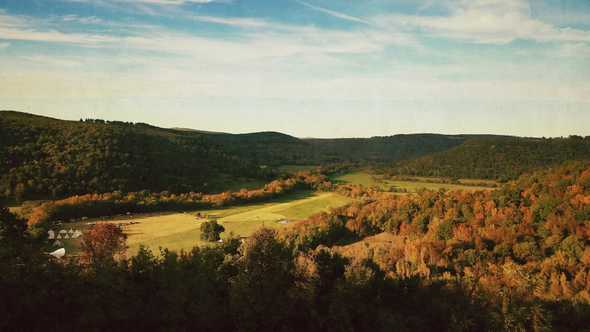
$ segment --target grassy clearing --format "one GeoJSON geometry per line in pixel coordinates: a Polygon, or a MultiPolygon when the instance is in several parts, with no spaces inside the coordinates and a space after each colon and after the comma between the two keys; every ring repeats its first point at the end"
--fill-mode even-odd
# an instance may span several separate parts
{"type": "Polygon", "coordinates": [[[388,248],[396,241],[401,241],[401,239],[392,234],[387,232],[383,232],[373,236],[367,237],[361,240],[347,245],[341,246],[335,246],[334,249],[344,256],[351,257],[368,257],[370,252],[376,253],[378,254],[384,251],[389,252],[388,248]]]}
{"type": "MultiPolygon", "coordinates": [[[[392,186],[397,188],[404,189],[411,193],[416,192],[421,189],[436,190],[442,189],[453,190],[489,190],[489,187],[458,184],[440,183],[436,182],[437,179],[433,178],[415,178],[406,181],[383,179],[364,171],[356,172],[345,174],[334,179],[337,181],[352,184],[362,185],[366,187],[377,187],[383,190],[389,190],[392,186]]],[[[471,183],[488,183],[492,184],[493,182],[482,180],[467,180],[466,184],[471,183]]]]}
{"type": "MultiPolygon", "coordinates": [[[[279,228],[285,226],[278,221],[288,220],[287,225],[293,221],[306,218],[313,214],[350,203],[350,199],[334,193],[323,193],[313,194],[308,192],[291,195],[279,200],[271,202],[231,207],[219,209],[194,211],[190,213],[177,213],[146,216],[113,221],[101,220],[105,221],[123,224],[128,238],[129,253],[134,255],[142,244],[154,251],[161,247],[177,251],[182,249],[189,250],[195,246],[210,245],[210,242],[200,241],[200,227],[204,219],[196,218],[197,213],[212,218],[217,218],[218,222],[226,229],[221,235],[222,239],[228,237],[230,233],[240,236],[248,236],[261,227],[279,228]]],[[[85,224],[80,223],[73,228],[81,229],[89,227],[85,224]]],[[[66,250],[69,248],[75,251],[75,245],[66,245],[66,250]]]]}

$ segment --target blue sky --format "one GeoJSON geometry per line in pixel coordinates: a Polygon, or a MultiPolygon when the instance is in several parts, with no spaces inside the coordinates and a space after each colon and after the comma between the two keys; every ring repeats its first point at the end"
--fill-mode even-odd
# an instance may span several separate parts
{"type": "Polygon", "coordinates": [[[166,127],[184,127],[229,132],[280,131],[302,137],[360,137],[422,132],[459,133],[490,133],[535,136],[590,135],[590,1],[582,0],[272,0],[0,0],[0,109],[10,109],[68,119],[95,118],[152,123],[166,127]]]}

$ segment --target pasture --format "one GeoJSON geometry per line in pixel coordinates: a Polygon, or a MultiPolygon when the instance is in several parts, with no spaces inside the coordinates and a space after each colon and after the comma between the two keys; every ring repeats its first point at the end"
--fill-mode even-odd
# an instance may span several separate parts
{"type": "MultiPolygon", "coordinates": [[[[483,186],[467,185],[470,183],[478,183],[484,181],[474,180],[461,180],[461,182],[466,184],[457,184],[437,182],[437,178],[416,178],[408,180],[397,180],[385,179],[365,171],[358,171],[338,176],[334,179],[338,182],[352,184],[361,185],[367,187],[377,187],[383,190],[387,191],[392,187],[406,190],[410,193],[414,193],[421,189],[436,190],[442,189],[451,190],[490,190],[490,187],[483,186]]],[[[484,183],[492,184],[491,180],[484,183]]]]}
{"type": "MultiPolygon", "coordinates": [[[[232,233],[236,236],[247,237],[261,227],[278,228],[286,226],[294,221],[304,219],[314,214],[347,204],[353,200],[334,193],[305,193],[288,196],[272,202],[252,204],[216,209],[194,211],[189,213],[176,213],[133,217],[121,220],[101,220],[97,222],[111,222],[123,225],[124,230],[128,237],[127,241],[129,254],[135,254],[141,245],[148,247],[154,252],[158,252],[159,247],[166,248],[172,251],[189,250],[195,246],[209,245],[212,243],[200,240],[200,226],[207,218],[216,220],[226,229],[221,235],[222,239],[228,237],[232,233]],[[198,219],[197,215],[205,217],[198,219]]],[[[88,226],[78,225],[80,229],[88,226]]]]}

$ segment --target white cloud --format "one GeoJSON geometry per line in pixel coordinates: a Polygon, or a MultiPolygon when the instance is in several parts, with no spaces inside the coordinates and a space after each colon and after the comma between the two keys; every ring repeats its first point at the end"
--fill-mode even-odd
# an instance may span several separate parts
{"type": "Polygon", "coordinates": [[[590,31],[568,28],[561,28],[537,19],[532,16],[529,4],[526,0],[460,0],[449,3],[451,15],[447,16],[420,16],[398,15],[383,15],[375,17],[374,21],[381,27],[400,27],[408,29],[423,31],[432,35],[469,41],[477,43],[502,44],[509,43],[517,39],[525,39],[546,42],[550,41],[573,42],[590,42],[590,31]]]}
{"type": "MultiPolygon", "coordinates": [[[[45,21],[31,17],[11,16],[0,12],[0,39],[80,44],[80,46],[118,48],[123,44],[129,49],[172,53],[181,57],[195,59],[199,61],[206,60],[217,63],[252,61],[265,61],[270,58],[300,56],[320,56],[324,59],[337,54],[359,54],[376,53],[391,45],[402,45],[406,47],[420,47],[419,43],[409,34],[389,32],[366,28],[367,29],[348,31],[318,28],[311,26],[298,26],[276,23],[254,18],[227,18],[207,16],[189,16],[193,19],[204,22],[256,29],[241,31],[239,39],[226,39],[217,37],[207,37],[177,32],[159,27],[143,27],[139,29],[131,25],[126,31],[127,36],[103,34],[63,32],[53,28],[55,21],[45,21]]],[[[83,20],[98,22],[93,18],[81,18],[77,16],[66,16],[61,19],[67,22],[83,20]]]]}
{"type": "Polygon", "coordinates": [[[117,41],[115,37],[104,35],[80,33],[67,33],[49,28],[43,28],[35,26],[35,19],[29,17],[8,15],[0,11],[0,40],[14,40],[29,41],[50,42],[63,43],[84,44],[88,45],[106,43],[117,41]]]}

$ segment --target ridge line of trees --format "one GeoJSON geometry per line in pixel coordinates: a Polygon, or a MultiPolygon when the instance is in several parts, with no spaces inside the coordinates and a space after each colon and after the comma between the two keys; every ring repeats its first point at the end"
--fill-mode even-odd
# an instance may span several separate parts
{"type": "Polygon", "coordinates": [[[127,193],[117,192],[98,194],[90,194],[70,197],[65,199],[46,202],[32,209],[28,221],[29,225],[39,225],[59,221],[68,221],[74,219],[112,216],[130,213],[140,213],[170,211],[183,211],[226,206],[238,204],[258,202],[275,198],[295,191],[308,189],[317,190],[328,190],[333,186],[324,174],[313,172],[300,172],[285,178],[267,183],[263,188],[250,190],[244,189],[233,192],[225,192],[217,194],[207,194],[191,192],[178,194],[167,192],[154,193],[149,191],[131,192],[127,193]]]}

